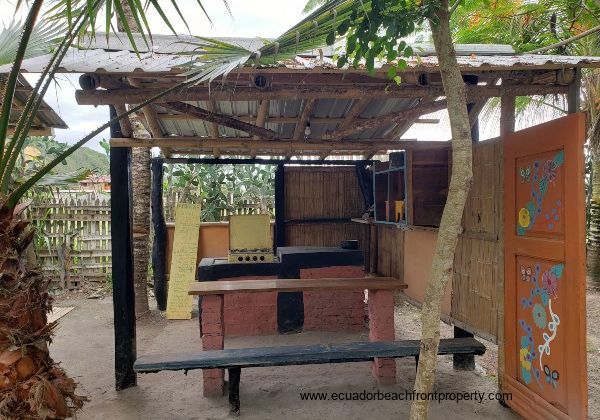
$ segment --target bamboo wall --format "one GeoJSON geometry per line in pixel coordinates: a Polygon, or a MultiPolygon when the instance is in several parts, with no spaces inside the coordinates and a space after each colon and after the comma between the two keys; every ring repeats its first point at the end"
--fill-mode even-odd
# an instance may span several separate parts
{"type": "Polygon", "coordinates": [[[289,167],[285,168],[285,228],[286,246],[338,246],[343,239],[358,239],[360,249],[365,250],[365,261],[369,261],[368,251],[369,247],[369,235],[368,226],[357,223],[350,222],[350,218],[359,218],[365,210],[364,199],[359,187],[354,166],[342,167],[289,167]],[[321,219],[340,219],[335,221],[325,221],[321,219]]]}
{"type": "Polygon", "coordinates": [[[498,294],[499,279],[503,276],[503,212],[502,143],[498,140],[490,140],[477,144],[473,150],[473,183],[466,206],[463,218],[464,233],[460,236],[455,257],[452,291],[452,306],[451,317],[459,323],[464,323],[474,332],[493,339],[497,337],[497,323],[499,307],[498,294]]]}
{"type": "MultiPolygon", "coordinates": [[[[464,233],[460,235],[454,265],[453,277],[449,283],[442,306],[442,313],[448,316],[453,323],[467,330],[492,340],[497,337],[497,324],[498,312],[502,310],[498,296],[502,291],[499,287],[499,280],[503,274],[503,259],[502,220],[503,216],[502,165],[502,143],[498,140],[490,140],[473,145],[473,184],[466,206],[463,218],[464,233]]],[[[408,286],[404,293],[416,302],[422,302],[432,260],[437,236],[437,229],[428,229],[418,228],[406,230],[394,226],[378,225],[378,263],[377,272],[381,275],[401,278],[408,286]]]]}

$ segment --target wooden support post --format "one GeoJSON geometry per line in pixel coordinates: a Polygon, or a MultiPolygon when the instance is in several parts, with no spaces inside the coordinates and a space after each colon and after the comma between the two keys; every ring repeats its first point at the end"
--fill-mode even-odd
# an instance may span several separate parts
{"type": "Polygon", "coordinates": [[[575,69],[575,73],[573,81],[569,86],[567,95],[568,109],[568,114],[579,112],[581,108],[581,98],[580,94],[581,86],[581,68],[575,69]]]}
{"type": "Polygon", "coordinates": [[[284,247],[286,239],[285,236],[285,172],[283,164],[278,164],[275,176],[275,235],[276,239],[275,243],[276,247],[284,247]]]}
{"type": "MultiPolygon", "coordinates": [[[[474,143],[479,141],[479,129],[478,112],[477,114],[477,118],[472,121],[471,126],[471,136],[474,143]]],[[[478,77],[473,75],[467,75],[463,77],[465,82],[469,85],[478,85],[478,77]]],[[[470,114],[477,107],[477,103],[473,102],[467,103],[467,110],[470,114]]]]}
{"type": "MultiPolygon", "coordinates": [[[[475,363],[474,354],[453,354],[453,368],[456,370],[466,370],[471,371],[475,369],[475,363]]],[[[474,338],[473,334],[454,325],[454,338],[463,338],[467,337],[474,338]]]]}
{"type": "Polygon", "coordinates": [[[370,246],[369,255],[370,259],[369,264],[369,273],[376,274],[378,269],[377,265],[378,261],[378,227],[375,223],[368,226],[370,230],[369,237],[369,243],[370,241],[369,248],[370,246]]]}
{"type": "Polygon", "coordinates": [[[152,259],[154,292],[158,309],[162,311],[166,310],[167,295],[166,280],[166,259],[167,237],[167,229],[164,216],[162,183],[163,185],[163,160],[160,158],[155,158],[151,160],[151,172],[152,176],[151,193],[151,203],[152,221],[154,232],[154,236],[152,252],[152,259]]]}
{"type": "Polygon", "coordinates": [[[513,95],[506,95],[501,98],[501,105],[500,128],[500,135],[501,137],[505,136],[510,133],[514,132],[515,128],[515,110],[516,106],[515,101],[516,97],[513,95]]]}
{"type": "Polygon", "coordinates": [[[237,418],[240,414],[240,406],[239,389],[241,373],[241,368],[232,368],[228,369],[229,382],[228,385],[228,396],[230,408],[230,415],[237,418]]]}
{"type": "MultiPolygon", "coordinates": [[[[132,197],[130,164],[131,148],[120,148],[110,147],[111,200],[111,224],[112,258],[113,299],[114,319],[115,349],[115,371],[116,389],[120,390],[136,385],[136,375],[133,369],[133,365],[136,359],[136,330],[133,270],[132,235],[132,197]]],[[[111,136],[117,136],[122,135],[119,123],[111,125],[111,136]]],[[[116,110],[111,105],[110,110],[111,119],[117,116],[116,110]]]]}

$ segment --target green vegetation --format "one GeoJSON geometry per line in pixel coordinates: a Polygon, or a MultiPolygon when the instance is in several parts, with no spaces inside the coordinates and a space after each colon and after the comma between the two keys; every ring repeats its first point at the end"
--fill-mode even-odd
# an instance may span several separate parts
{"type": "Polygon", "coordinates": [[[81,147],[65,160],[63,164],[55,167],[54,172],[58,174],[70,173],[82,170],[90,170],[96,173],[105,175],[109,173],[109,161],[106,155],[87,147],[81,147]]]}

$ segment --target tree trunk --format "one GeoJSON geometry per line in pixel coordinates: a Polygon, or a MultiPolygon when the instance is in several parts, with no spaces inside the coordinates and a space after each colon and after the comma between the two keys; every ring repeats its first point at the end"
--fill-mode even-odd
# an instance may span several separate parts
{"type": "MultiPolygon", "coordinates": [[[[131,154],[133,221],[133,263],[135,306],[136,317],[149,311],[147,291],[148,270],[150,255],[149,241],[150,237],[150,193],[151,189],[150,172],[150,163],[151,153],[149,148],[137,148],[133,147],[131,154]]],[[[127,1],[122,1],[122,6],[129,26],[132,32],[140,32],[127,1]]],[[[150,137],[142,124],[137,119],[133,119],[132,124],[134,137],[145,138],[150,137]]],[[[117,23],[119,31],[124,31],[123,23],[119,19],[117,23]]]]}
{"type": "Polygon", "coordinates": [[[75,395],[76,383],[68,377],[62,368],[53,361],[49,354],[48,348],[56,323],[48,323],[47,314],[51,309],[52,298],[48,294],[49,279],[45,278],[40,270],[29,267],[26,263],[26,250],[33,240],[33,230],[25,219],[19,214],[23,209],[15,211],[0,205],[0,265],[2,272],[0,279],[0,419],[62,419],[72,416],[82,405],[86,398],[75,395]]]}
{"type": "MultiPolygon", "coordinates": [[[[151,183],[150,164],[151,154],[149,148],[137,148],[132,148],[131,160],[133,200],[133,247],[135,306],[136,316],[140,316],[149,310],[147,291],[148,270],[150,254],[150,219],[151,183]]],[[[133,121],[134,136],[149,136],[139,121],[133,121]]]]}
{"type": "Polygon", "coordinates": [[[589,237],[587,252],[587,272],[592,286],[600,289],[600,114],[598,114],[590,133],[590,141],[592,160],[592,194],[590,206],[590,214],[589,237]]]}
{"type": "MultiPolygon", "coordinates": [[[[440,326],[441,304],[447,283],[451,276],[458,237],[462,230],[461,220],[472,181],[472,143],[470,126],[467,109],[464,81],[457,63],[449,25],[448,0],[442,0],[437,15],[439,22],[430,22],[448,107],[452,137],[452,175],[446,203],[440,224],[434,257],[421,313],[422,327],[421,348],[415,386],[416,393],[431,393],[433,388],[440,336],[440,326]]],[[[427,419],[429,404],[428,399],[418,399],[412,403],[410,419],[427,419]]]]}

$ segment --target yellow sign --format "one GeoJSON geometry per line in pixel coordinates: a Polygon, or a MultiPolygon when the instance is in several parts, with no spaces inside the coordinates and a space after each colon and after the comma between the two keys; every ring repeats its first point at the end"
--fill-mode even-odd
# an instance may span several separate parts
{"type": "Polygon", "coordinates": [[[196,204],[177,204],[175,212],[175,229],[173,242],[170,275],[168,286],[167,310],[166,315],[167,319],[191,319],[192,303],[192,296],[188,295],[188,288],[191,283],[195,281],[198,240],[200,224],[200,205],[196,204]]]}

